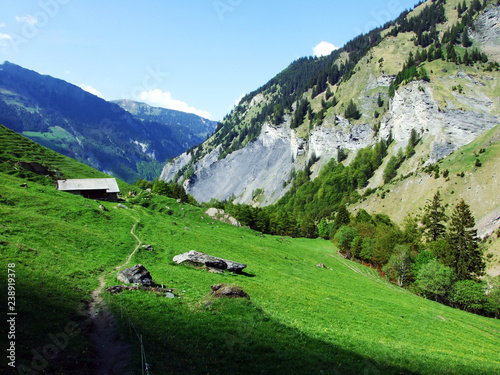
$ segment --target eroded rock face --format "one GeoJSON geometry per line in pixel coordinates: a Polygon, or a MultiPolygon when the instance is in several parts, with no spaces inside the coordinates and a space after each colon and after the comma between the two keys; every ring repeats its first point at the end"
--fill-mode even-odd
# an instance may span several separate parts
{"type": "Polygon", "coordinates": [[[118,273],[117,278],[120,281],[126,284],[138,284],[146,286],[150,286],[154,284],[151,276],[149,272],[143,265],[140,264],[123,270],[118,273]]]}
{"type": "Polygon", "coordinates": [[[249,299],[249,296],[241,287],[232,285],[224,284],[217,284],[211,286],[211,290],[210,294],[217,298],[245,298],[249,299]]]}
{"type": "Polygon", "coordinates": [[[474,97],[474,100],[464,95],[457,95],[456,99],[468,107],[468,111],[457,108],[449,101],[447,109],[441,109],[433,98],[432,89],[428,84],[421,82],[413,82],[398,90],[391,103],[390,111],[387,120],[381,124],[380,136],[387,137],[391,131],[398,147],[406,147],[413,128],[424,137],[431,137],[432,141],[430,154],[427,163],[431,164],[447,156],[457,149],[469,143],[479,135],[492,128],[498,124],[498,117],[485,111],[491,100],[486,97],[474,97]]]}
{"type": "MultiPolygon", "coordinates": [[[[304,169],[304,164],[297,163],[297,158],[305,154],[308,160],[314,155],[321,158],[319,166],[326,164],[331,158],[335,158],[339,148],[355,152],[360,149],[373,144],[392,135],[397,145],[396,149],[406,147],[413,128],[417,131],[422,138],[430,143],[429,156],[425,162],[429,164],[435,163],[471,141],[481,134],[497,125],[500,118],[494,114],[495,104],[493,99],[486,96],[480,89],[484,84],[481,77],[473,77],[459,71],[458,75],[442,78],[444,86],[450,86],[458,79],[467,80],[465,93],[460,94],[451,90],[443,103],[434,98],[435,93],[433,84],[420,81],[411,83],[399,89],[391,100],[389,109],[381,120],[380,130],[376,135],[370,122],[353,124],[340,115],[327,117],[322,125],[314,128],[311,132],[308,140],[299,138],[294,130],[290,129],[290,118],[277,128],[266,122],[259,137],[253,142],[219,160],[220,146],[214,150],[195,165],[194,174],[190,179],[184,182],[184,188],[200,202],[206,202],[213,198],[223,201],[236,196],[235,203],[252,203],[254,190],[261,189],[264,195],[259,204],[266,205],[274,203],[287,192],[290,186],[286,184],[293,168],[297,170],[304,169]]],[[[173,167],[169,165],[164,168],[165,173],[173,167]]]]}
{"type": "Polygon", "coordinates": [[[497,61],[500,61],[500,6],[491,4],[478,18],[475,23],[475,29],[471,31],[471,36],[476,42],[480,44],[482,48],[489,56],[497,61]]]}
{"type": "Polygon", "coordinates": [[[185,153],[183,153],[171,162],[167,163],[164,167],[160,176],[160,179],[167,182],[173,180],[177,172],[187,164],[191,160],[191,156],[185,153]]]}
{"type": "Polygon", "coordinates": [[[192,250],[186,253],[177,255],[172,259],[175,263],[189,266],[197,268],[204,268],[222,270],[226,270],[230,272],[239,273],[248,265],[237,262],[212,256],[204,253],[192,250]]]}
{"type": "Polygon", "coordinates": [[[207,202],[214,198],[222,201],[234,196],[241,196],[238,200],[242,202],[252,201],[252,192],[265,186],[264,193],[266,201],[273,194],[279,197],[283,192],[283,182],[287,180],[292,166],[292,159],[301,142],[292,142],[293,138],[291,128],[284,126],[274,127],[269,124],[265,124],[259,137],[242,149],[229,154],[224,159],[218,160],[220,147],[214,150],[194,166],[195,174],[184,183],[184,188],[200,202],[207,202]]]}
{"type": "Polygon", "coordinates": [[[205,213],[209,216],[214,219],[237,227],[241,227],[241,224],[233,217],[228,214],[226,214],[224,210],[215,208],[209,208],[205,213]]]}

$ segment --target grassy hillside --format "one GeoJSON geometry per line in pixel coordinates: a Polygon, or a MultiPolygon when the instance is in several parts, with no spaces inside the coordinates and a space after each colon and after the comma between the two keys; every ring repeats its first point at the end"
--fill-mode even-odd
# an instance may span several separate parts
{"type": "MultiPolygon", "coordinates": [[[[134,232],[143,244],[151,244],[155,251],[140,249],[132,259],[132,264],[143,264],[151,273],[155,282],[174,289],[175,299],[144,291],[125,291],[118,295],[104,294],[134,352],[133,371],[141,374],[141,358],[136,333],[141,333],[150,374],[264,373],[271,374],[350,374],[368,373],[401,374],[490,374],[499,372],[500,322],[474,315],[422,299],[385,281],[374,270],[343,260],[330,242],[267,236],[213,221],[198,208],[180,204],[165,197],[143,195],[125,203],[130,209],[117,208],[117,204],[104,202],[107,212],[99,209],[101,203],[58,191],[41,177],[16,170],[11,157],[28,158],[30,152],[51,169],[57,164],[59,172],[72,177],[93,173],[90,169],[54,154],[1,128],[0,147],[3,151],[0,184],[0,243],[1,285],[7,285],[7,265],[15,263],[16,323],[16,364],[46,374],[92,374],[94,352],[88,341],[89,325],[85,310],[92,291],[98,287],[98,278],[123,262],[138,244],[130,231],[138,220],[134,232]],[[171,258],[175,255],[193,249],[248,264],[243,275],[215,274],[174,265],[171,258]],[[214,300],[209,294],[211,285],[224,282],[241,286],[250,296],[250,300],[214,300]],[[52,343],[66,331],[68,339],[54,354],[52,343]],[[321,261],[327,268],[315,267],[321,261]],[[28,188],[19,186],[28,180],[28,188]]],[[[1,335],[2,348],[7,348],[7,326],[3,323],[1,335]]],[[[107,286],[117,284],[115,272],[106,277],[107,286]]],[[[7,290],[2,286],[1,305],[7,306],[7,290]]],[[[7,366],[4,357],[1,368],[7,373],[18,373],[7,366]]]]}
{"type": "MultiPolygon", "coordinates": [[[[5,174],[32,181],[45,185],[55,185],[55,181],[58,176],[54,173],[57,171],[61,179],[82,178],[105,178],[109,176],[71,158],[62,155],[38,144],[1,125],[0,126],[0,171],[5,174]],[[55,175],[48,177],[48,173],[42,174],[36,174],[27,169],[22,167],[21,163],[33,163],[31,162],[39,163],[49,171],[55,175]]],[[[132,186],[118,179],[117,181],[121,191],[127,191],[132,189],[132,186]]]]}

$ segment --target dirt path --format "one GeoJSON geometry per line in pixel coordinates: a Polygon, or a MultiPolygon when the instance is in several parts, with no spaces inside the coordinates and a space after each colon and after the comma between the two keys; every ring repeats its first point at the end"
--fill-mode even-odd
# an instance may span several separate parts
{"type": "Polygon", "coordinates": [[[128,343],[124,341],[119,332],[115,318],[108,309],[105,302],[102,297],[101,293],[105,286],[104,278],[110,274],[117,271],[128,264],[142,243],[134,232],[138,219],[133,218],[137,221],[133,226],[130,232],[137,241],[137,245],[124,263],[116,267],[111,271],[99,277],[99,287],[91,293],[91,300],[87,312],[92,323],[90,334],[90,339],[95,351],[95,370],[94,375],[133,375],[133,372],[127,372],[132,354],[132,349],[128,343]]]}

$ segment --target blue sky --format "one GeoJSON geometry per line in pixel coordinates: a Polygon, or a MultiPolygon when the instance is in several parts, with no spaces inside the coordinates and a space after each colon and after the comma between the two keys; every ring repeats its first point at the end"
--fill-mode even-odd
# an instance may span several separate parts
{"type": "Polygon", "coordinates": [[[202,115],[219,121],[232,109],[239,98],[263,85],[297,58],[329,52],[334,46],[340,47],[356,36],[397,17],[403,10],[412,8],[418,0],[359,0],[355,1],[313,0],[266,1],[262,0],[149,0],[143,1],[117,0],[1,0],[0,5],[0,63],[6,60],[32,70],[62,79],[98,94],[108,100],[131,99],[202,115]]]}

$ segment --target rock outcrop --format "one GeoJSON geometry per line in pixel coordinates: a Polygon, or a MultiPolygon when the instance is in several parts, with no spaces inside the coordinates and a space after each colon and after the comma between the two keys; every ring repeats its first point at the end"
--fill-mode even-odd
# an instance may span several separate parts
{"type": "Polygon", "coordinates": [[[241,227],[241,224],[233,217],[226,213],[225,212],[224,210],[215,208],[209,208],[205,213],[212,218],[221,222],[223,222],[237,227],[241,227]]]}
{"type": "Polygon", "coordinates": [[[471,31],[471,36],[491,58],[500,63],[500,6],[498,5],[490,5],[477,19],[475,23],[475,28],[471,31]]]}
{"type": "Polygon", "coordinates": [[[118,273],[117,278],[120,281],[126,284],[138,284],[146,286],[150,286],[154,284],[151,276],[149,272],[143,265],[140,264],[123,270],[118,273]]]}
{"type": "Polygon", "coordinates": [[[211,286],[211,290],[210,294],[217,298],[245,298],[250,299],[249,295],[244,291],[241,287],[232,285],[224,284],[217,284],[211,286]]]}
{"type": "Polygon", "coordinates": [[[237,262],[212,256],[204,253],[192,250],[186,253],[177,255],[172,259],[175,263],[189,266],[197,268],[203,268],[221,270],[225,270],[236,273],[241,273],[243,269],[248,265],[237,262]]]}
{"type": "Polygon", "coordinates": [[[413,82],[408,85],[399,89],[391,102],[390,110],[388,115],[381,125],[380,136],[387,137],[391,131],[398,147],[406,147],[413,128],[418,131],[421,136],[431,140],[430,153],[426,164],[431,164],[447,156],[457,149],[470,142],[481,134],[497,125],[499,120],[497,116],[493,115],[486,111],[491,101],[488,97],[475,97],[474,102],[464,95],[457,95],[456,100],[463,103],[468,100],[468,110],[460,109],[450,101],[446,102],[447,108],[441,108],[433,96],[432,85],[422,82],[413,82]]]}
{"type": "MultiPolygon", "coordinates": [[[[238,201],[247,202],[252,199],[252,191],[265,187],[265,201],[269,200],[271,195],[278,197],[283,194],[283,182],[287,180],[292,166],[292,159],[297,153],[292,144],[293,133],[288,126],[274,127],[269,124],[265,124],[259,137],[242,149],[234,152],[219,161],[220,147],[216,148],[193,167],[195,172],[191,178],[184,183],[184,187],[188,193],[194,196],[197,201],[206,202],[213,198],[223,201],[233,196],[240,196],[238,201]]],[[[171,167],[164,168],[163,177],[171,167]]],[[[293,142],[297,145],[301,142],[293,142]]]]}

